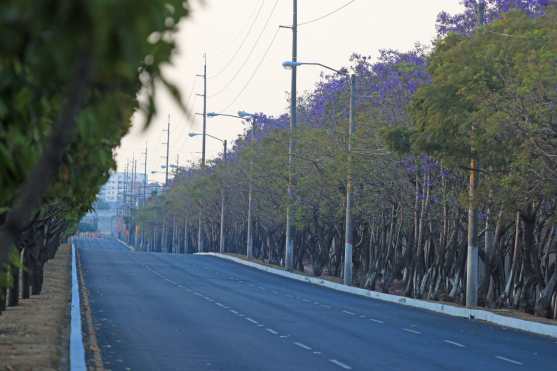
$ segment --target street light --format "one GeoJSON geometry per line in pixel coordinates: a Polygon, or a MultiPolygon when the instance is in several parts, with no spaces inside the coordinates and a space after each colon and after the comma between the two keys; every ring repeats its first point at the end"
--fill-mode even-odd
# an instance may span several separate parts
{"type": "MultiPolygon", "coordinates": [[[[249,168],[248,185],[248,205],[247,228],[247,254],[246,254],[248,258],[253,258],[253,249],[252,226],[252,182],[253,162],[253,158],[250,158],[249,168]]],[[[253,145],[255,138],[254,134],[256,127],[256,115],[245,111],[239,111],[237,115],[211,112],[206,115],[209,117],[215,117],[219,116],[235,118],[246,120],[251,119],[252,128],[250,140],[253,145]]]]}
{"type": "MultiPolygon", "coordinates": [[[[225,201],[225,188],[223,184],[223,188],[221,192],[221,205],[220,228],[219,251],[219,253],[225,253],[224,228],[225,201]]],[[[211,138],[219,141],[223,143],[223,156],[226,169],[227,155],[227,141],[214,136],[207,133],[204,134],[211,138]]],[[[194,137],[204,135],[201,133],[188,133],[189,137],[194,137]]],[[[214,117],[208,115],[210,117],[214,117]]]]}
{"type": "MultiPolygon", "coordinates": [[[[346,187],[346,200],[345,223],[345,249],[344,276],[343,280],[345,285],[352,285],[352,268],[353,242],[351,213],[352,193],[352,135],[354,128],[355,83],[356,79],[355,74],[349,74],[350,91],[349,118],[347,148],[348,159],[346,187]]],[[[286,69],[290,69],[305,65],[319,66],[341,75],[349,75],[346,71],[333,68],[317,62],[308,62],[286,61],[281,64],[286,69]]],[[[289,252],[287,249],[287,262],[289,252]]],[[[289,253],[293,254],[293,250],[289,253]]]]}

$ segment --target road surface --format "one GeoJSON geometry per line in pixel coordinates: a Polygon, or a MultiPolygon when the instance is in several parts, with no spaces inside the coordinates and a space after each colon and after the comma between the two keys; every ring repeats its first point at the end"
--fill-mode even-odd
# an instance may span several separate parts
{"type": "Polygon", "coordinates": [[[105,368],[115,370],[225,370],[229,371],[264,370],[389,370],[414,371],[459,370],[468,371],[525,370],[548,371],[557,369],[557,342],[552,339],[417,309],[346,294],[277,276],[214,257],[130,252],[119,242],[112,240],[81,239],[76,242],[89,293],[94,322],[105,368]]]}

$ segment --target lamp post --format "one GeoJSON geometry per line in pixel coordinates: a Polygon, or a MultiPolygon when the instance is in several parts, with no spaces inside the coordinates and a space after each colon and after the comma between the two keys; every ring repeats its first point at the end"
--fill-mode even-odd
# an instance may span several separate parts
{"type": "MultiPolygon", "coordinates": [[[[346,191],[345,229],[345,248],[344,271],[343,281],[345,285],[352,285],[352,279],[353,232],[352,223],[352,214],[351,216],[352,207],[352,136],[354,129],[355,92],[356,74],[349,74],[350,91],[349,116],[347,147],[348,163],[347,168],[346,191]]],[[[284,68],[295,68],[302,65],[309,65],[318,66],[332,71],[341,75],[347,75],[347,73],[317,62],[308,62],[286,61],[282,64],[284,68]]]]}
{"type": "MultiPolygon", "coordinates": [[[[250,158],[248,180],[248,210],[247,221],[246,254],[248,258],[253,258],[253,249],[252,226],[252,203],[253,205],[252,187],[253,158],[250,158]]],[[[237,115],[228,114],[211,112],[206,115],[209,117],[215,117],[219,116],[235,118],[246,120],[251,119],[252,128],[251,132],[250,141],[253,145],[255,138],[254,134],[256,127],[256,120],[254,114],[243,111],[239,111],[237,115]]]]}
{"type": "MultiPolygon", "coordinates": [[[[223,188],[221,192],[221,204],[220,227],[219,253],[225,253],[224,228],[225,201],[225,187],[223,183],[223,188]]],[[[223,155],[225,166],[226,168],[227,156],[227,141],[211,135],[207,133],[205,135],[211,138],[219,141],[223,143],[223,155]]],[[[201,133],[189,133],[190,137],[200,136],[204,134],[201,133]]]]}

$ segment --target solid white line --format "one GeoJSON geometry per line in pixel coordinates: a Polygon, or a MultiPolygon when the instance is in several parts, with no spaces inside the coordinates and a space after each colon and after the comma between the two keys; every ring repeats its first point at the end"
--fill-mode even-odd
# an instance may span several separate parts
{"type": "Polygon", "coordinates": [[[416,330],[405,328],[401,329],[406,332],[407,332],[415,334],[421,334],[421,332],[416,330]]]}
{"type": "Polygon", "coordinates": [[[464,345],[460,343],[445,339],[444,342],[458,347],[465,348],[465,345],[464,345]]]}
{"type": "Polygon", "coordinates": [[[312,350],[312,348],[302,343],[298,342],[294,342],[293,344],[295,344],[297,346],[306,350],[312,350]]]}
{"type": "Polygon", "coordinates": [[[329,361],[334,364],[342,368],[347,370],[351,370],[352,368],[352,367],[335,359],[330,359],[329,361]]]}
{"type": "Polygon", "coordinates": [[[350,311],[344,310],[342,310],[343,313],[353,316],[355,315],[355,313],[350,311]]]}
{"type": "Polygon", "coordinates": [[[71,311],[70,315],[71,319],[70,332],[70,361],[72,370],[81,371],[81,370],[86,371],[85,354],[82,331],[81,332],[82,327],[79,292],[79,282],[77,276],[76,249],[72,242],[71,250],[72,256],[72,279],[71,302],[71,311]]]}
{"type": "Polygon", "coordinates": [[[496,356],[497,359],[504,361],[517,365],[522,365],[524,364],[518,361],[512,359],[501,356],[496,356]]]}
{"type": "Polygon", "coordinates": [[[383,324],[384,322],[384,321],[372,318],[369,318],[370,321],[380,324],[383,324]]]}
{"type": "Polygon", "coordinates": [[[273,329],[269,328],[266,328],[266,332],[267,331],[272,334],[275,335],[276,335],[279,333],[273,329]]]}
{"type": "Polygon", "coordinates": [[[254,324],[258,324],[259,323],[255,320],[249,317],[246,317],[245,319],[250,322],[254,324]]]}

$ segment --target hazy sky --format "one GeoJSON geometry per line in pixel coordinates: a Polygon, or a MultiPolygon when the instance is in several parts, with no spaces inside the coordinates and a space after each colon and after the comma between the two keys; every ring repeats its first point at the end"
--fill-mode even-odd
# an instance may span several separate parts
{"type": "MultiPolygon", "coordinates": [[[[191,17],[181,25],[177,40],[179,49],[173,60],[173,64],[165,68],[166,75],[179,86],[192,112],[202,112],[202,98],[195,95],[202,92],[202,79],[194,75],[202,73],[203,53],[207,53],[208,97],[207,110],[234,114],[239,110],[277,115],[287,111],[287,98],[290,87],[290,73],[282,68],[281,63],[290,59],[292,38],[290,29],[278,29],[278,25],[290,25],[292,17],[292,0],[206,0],[205,5],[195,0],[190,0],[194,9],[191,17]]],[[[429,44],[434,37],[436,15],[443,10],[453,13],[463,10],[459,0],[356,0],[345,8],[323,20],[299,27],[298,44],[298,61],[316,61],[335,67],[347,66],[350,55],[355,52],[376,58],[380,49],[410,50],[416,43],[429,44]]],[[[159,171],[164,160],[166,134],[162,132],[166,127],[169,114],[171,124],[170,155],[171,163],[175,163],[179,154],[180,165],[200,159],[201,137],[191,138],[186,134],[201,129],[201,117],[197,116],[189,119],[178,110],[166,94],[160,93],[157,97],[158,114],[149,129],[145,132],[136,123],[117,151],[119,170],[125,170],[126,162],[134,156],[138,163],[138,171],[143,169],[143,151],[148,144],[148,172],[159,171]]],[[[317,18],[345,4],[349,0],[298,0],[299,23],[317,18]]],[[[241,120],[229,118],[210,118],[207,123],[207,133],[231,141],[245,130],[241,120]]],[[[311,90],[322,71],[316,67],[307,66],[298,68],[298,94],[311,90]]],[[[207,159],[214,157],[222,150],[222,143],[207,138],[207,159]]],[[[149,174],[150,180],[163,180],[163,174],[149,174]]]]}

